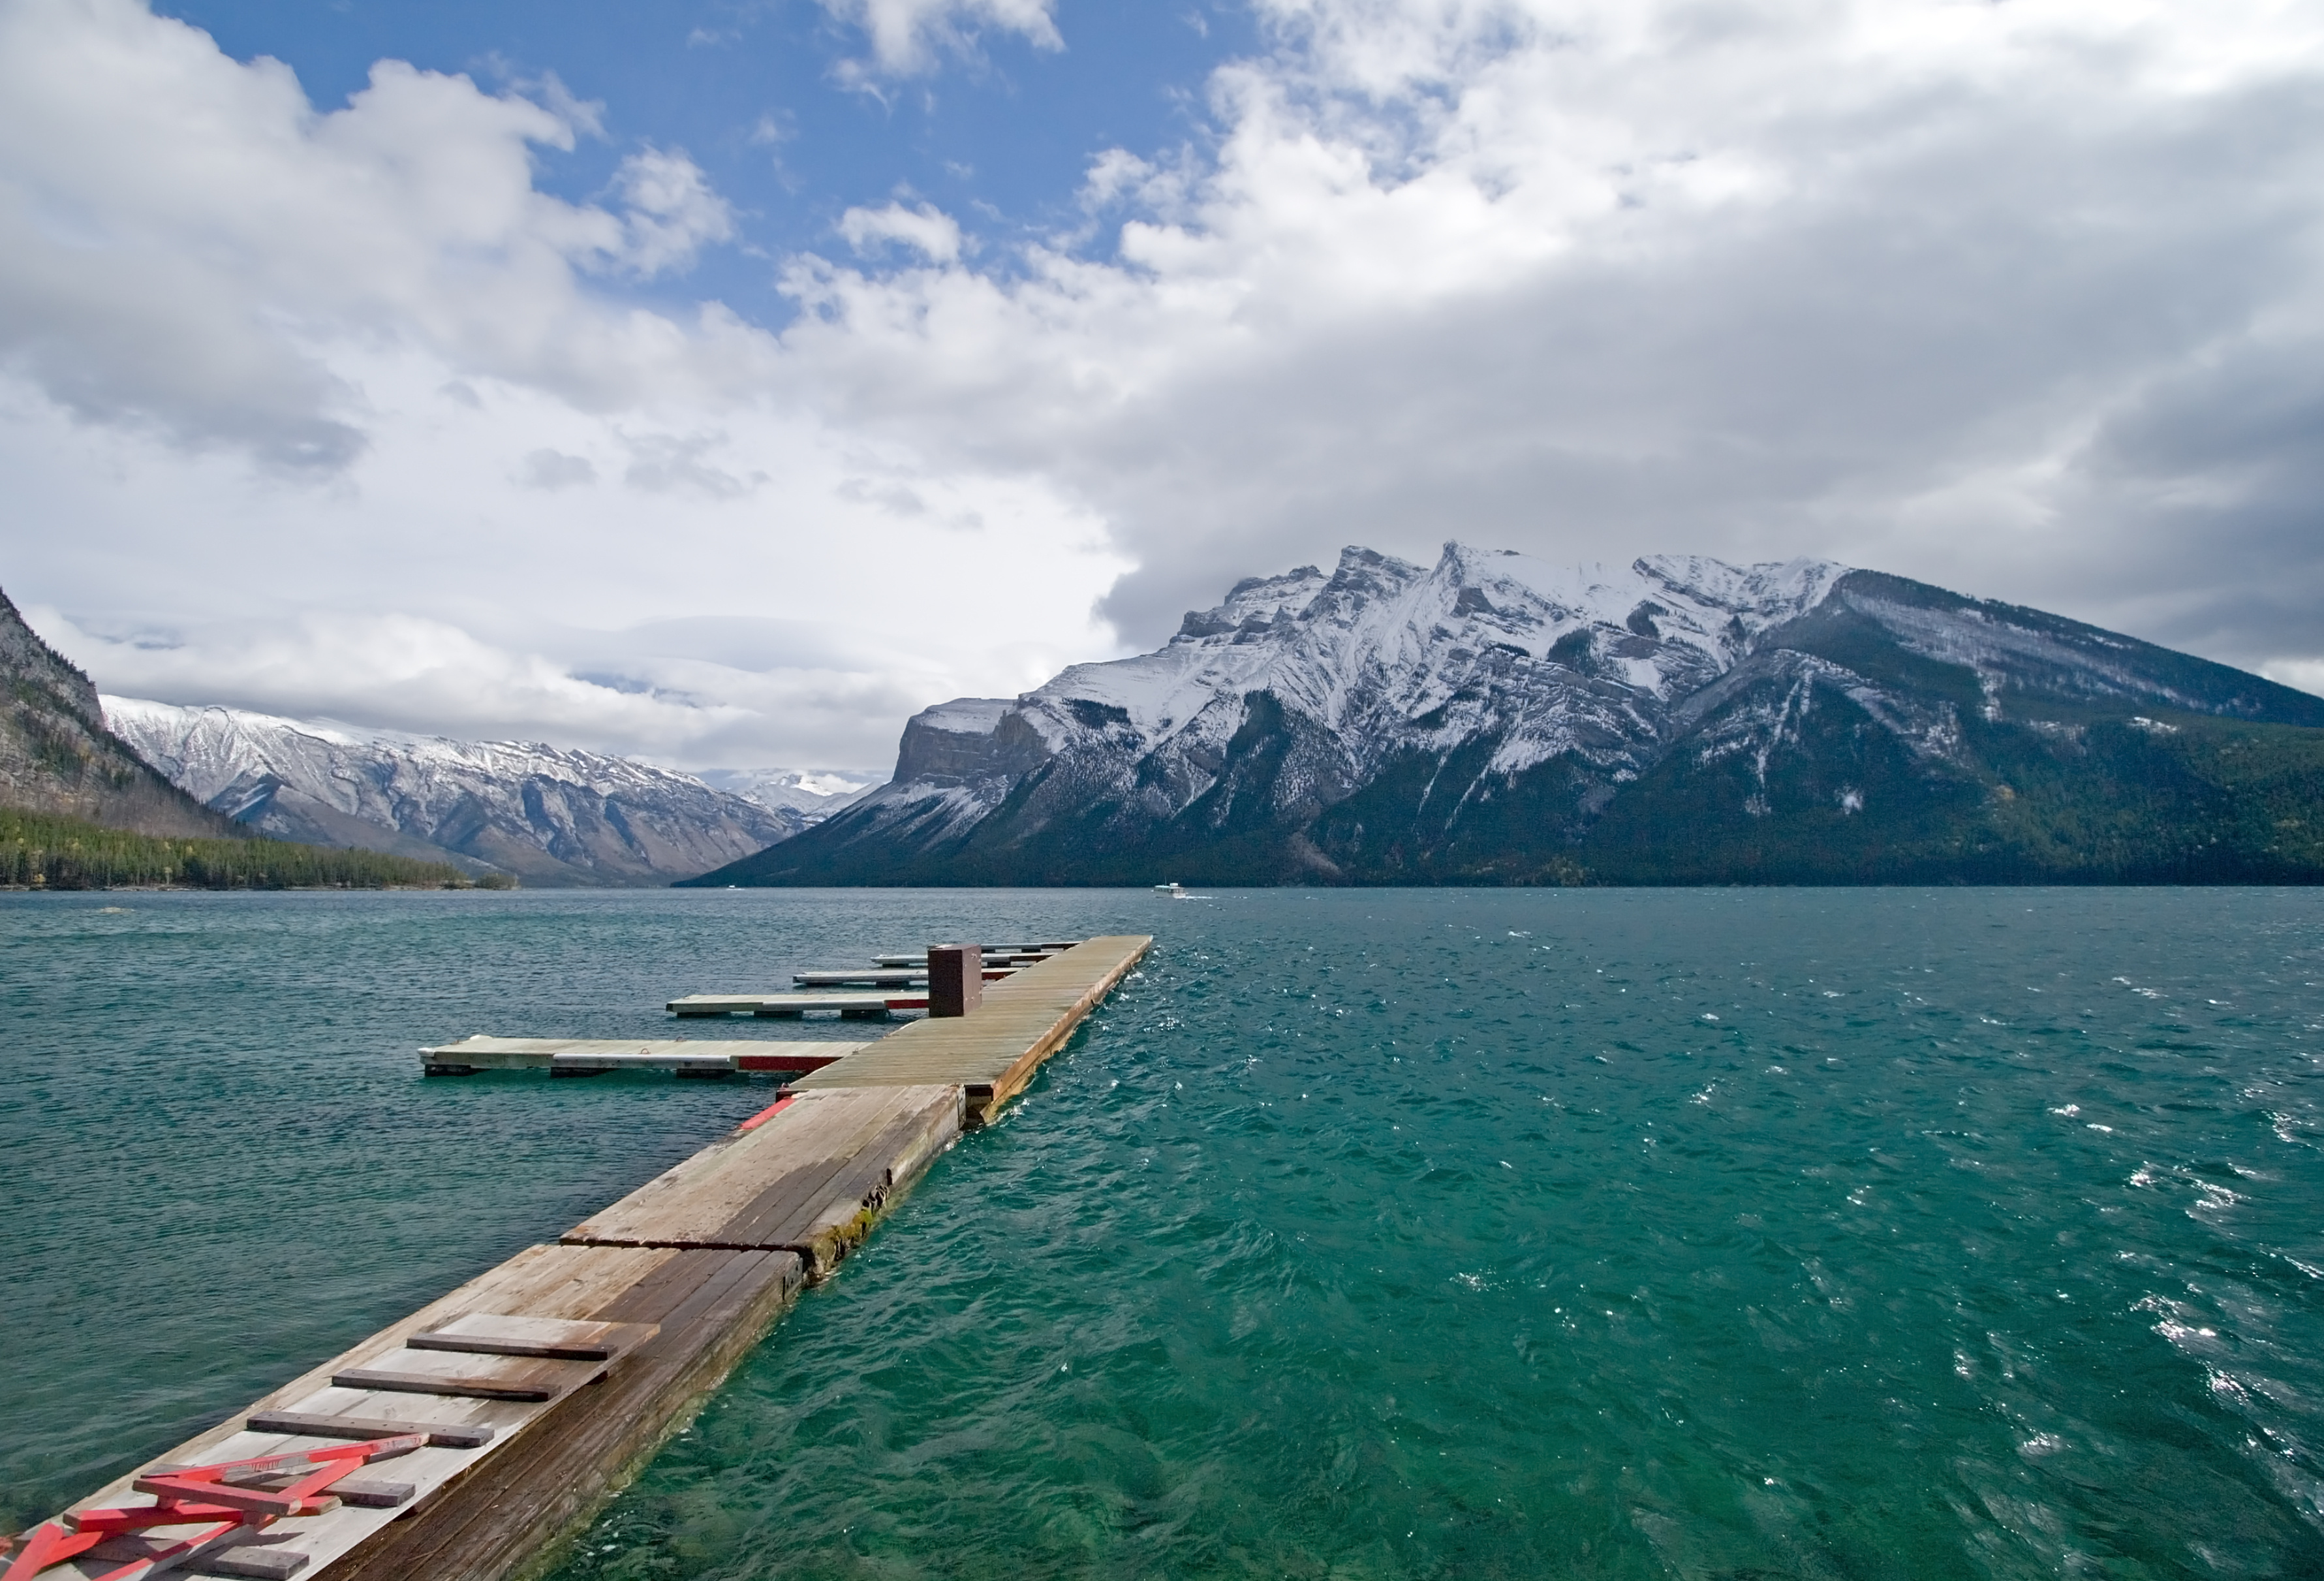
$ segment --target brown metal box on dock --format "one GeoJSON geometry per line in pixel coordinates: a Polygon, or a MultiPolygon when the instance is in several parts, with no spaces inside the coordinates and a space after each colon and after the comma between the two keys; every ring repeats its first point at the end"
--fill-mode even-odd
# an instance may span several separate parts
{"type": "Polygon", "coordinates": [[[981,946],[972,945],[932,946],[927,950],[928,990],[928,1013],[931,1018],[962,1017],[981,1004],[983,975],[981,946]]]}

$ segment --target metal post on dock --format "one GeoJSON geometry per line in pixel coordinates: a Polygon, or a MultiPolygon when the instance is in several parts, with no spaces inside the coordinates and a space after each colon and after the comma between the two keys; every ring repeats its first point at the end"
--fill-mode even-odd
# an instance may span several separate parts
{"type": "Polygon", "coordinates": [[[932,1018],[962,1017],[981,1004],[983,976],[981,947],[975,944],[932,946],[927,950],[928,992],[928,1015],[932,1018]]]}

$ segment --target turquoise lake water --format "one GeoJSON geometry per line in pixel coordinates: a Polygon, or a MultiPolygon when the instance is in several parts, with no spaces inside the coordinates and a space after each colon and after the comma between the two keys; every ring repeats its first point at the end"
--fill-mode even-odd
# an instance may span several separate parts
{"type": "MultiPolygon", "coordinates": [[[[645,1577],[2324,1576],[2324,895],[2283,891],[1231,892],[1183,904],[1115,892],[5,897],[0,900],[0,1147],[11,1234],[9,1365],[0,1376],[0,1522],[31,1520],[523,1245],[550,1236],[764,1105],[763,1085],[419,1077],[413,1049],[474,1031],[659,1034],[671,993],[776,985],[788,971],[945,936],[1153,931],[1155,954],[1005,1117],[943,1158],[836,1279],[811,1293],[564,1559],[561,1581],[645,1577]]],[[[742,1022],[727,1035],[800,1036],[797,1023],[742,1022]]]]}

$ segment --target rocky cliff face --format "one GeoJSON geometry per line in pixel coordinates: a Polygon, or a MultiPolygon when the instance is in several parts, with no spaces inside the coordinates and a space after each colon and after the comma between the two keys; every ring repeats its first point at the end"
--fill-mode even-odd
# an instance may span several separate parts
{"type": "Polygon", "coordinates": [[[246,829],[281,838],[453,861],[471,871],[512,873],[527,885],[657,885],[701,873],[788,838],[807,825],[807,816],[714,789],[693,777],[618,757],[520,743],[472,743],[348,730],[214,707],[198,708],[108,697],[103,704],[114,728],[175,783],[246,829]]]}
{"type": "Polygon", "coordinates": [[[58,654],[25,624],[14,605],[0,594],[0,679],[7,689],[0,708],[0,807],[76,818],[149,835],[214,837],[243,832],[160,776],[107,729],[97,690],[86,674],[58,654]]]}
{"type": "Polygon", "coordinates": [[[1849,882],[1926,880],[2324,877],[2324,812],[2310,837],[2301,816],[2324,788],[2324,699],[2081,624],[1819,560],[1740,567],[1700,558],[1647,557],[1624,568],[1567,568],[1452,543],[1433,568],[1350,548],[1329,575],[1314,567],[1240,583],[1154,654],[1075,668],[1018,699],[964,699],[925,711],[906,727],[895,781],[806,836],[705,879],[715,883],[1849,882]]]}

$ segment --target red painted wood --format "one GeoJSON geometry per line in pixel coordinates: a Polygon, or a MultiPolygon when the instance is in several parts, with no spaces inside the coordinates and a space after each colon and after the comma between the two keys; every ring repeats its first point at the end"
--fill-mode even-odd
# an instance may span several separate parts
{"type": "Polygon", "coordinates": [[[2,1576],[0,1581],[31,1581],[41,1570],[71,1558],[100,1543],[109,1533],[78,1534],[69,1532],[55,1521],[42,1523],[28,1534],[25,1544],[2,1576]]]}
{"type": "Polygon", "coordinates": [[[218,1525],[171,1544],[146,1557],[105,1573],[94,1581],[138,1581],[172,1565],[175,1560],[208,1545],[244,1525],[242,1521],[229,1521],[218,1525]]]}
{"type": "Polygon", "coordinates": [[[209,1529],[105,1574],[97,1581],[134,1581],[237,1529],[263,1530],[284,1515],[320,1513],[339,1504],[324,1492],[329,1484],[372,1461],[410,1453],[427,1440],[421,1432],[171,1470],[137,1478],[133,1487],[157,1496],[154,1505],[84,1510],[35,1528],[0,1580],[30,1581],[42,1570],[87,1552],[112,1536],[152,1528],[215,1521],[209,1529]],[[296,1478],[286,1489],[269,1491],[229,1485],[228,1476],[282,1476],[296,1478]]]}
{"type": "Polygon", "coordinates": [[[132,1532],[156,1526],[220,1521],[241,1523],[246,1512],[242,1509],[212,1502],[167,1501],[145,1507],[104,1508],[69,1513],[60,1521],[77,1533],[95,1533],[100,1537],[132,1532]]]}
{"type": "MultiPolygon", "coordinates": [[[[239,1520],[244,1516],[284,1517],[321,1512],[337,1506],[337,1500],[310,1500],[290,1493],[234,1487],[175,1475],[140,1476],[133,1485],[136,1491],[153,1494],[164,1502],[151,1508],[159,1514],[179,1506],[203,1509],[222,1505],[222,1513],[239,1520]]],[[[137,1516],[147,1512],[124,1509],[104,1512],[107,1515],[119,1518],[137,1516]]],[[[179,1523],[149,1518],[141,1523],[146,1525],[179,1523]]],[[[335,1477],[345,1473],[343,1467],[330,1474],[335,1477]]],[[[186,1520],[202,1519],[197,1515],[187,1515],[186,1520]]]]}
{"type": "Polygon", "coordinates": [[[744,1071],[788,1071],[806,1072],[818,1069],[834,1063],[844,1056],[836,1053],[829,1055],[737,1055],[734,1061],[735,1068],[744,1071]]]}
{"type": "Polygon", "coordinates": [[[796,1095],[783,1096],[765,1109],[742,1122],[737,1129],[741,1131],[753,1130],[770,1120],[797,1101],[796,1095]]]}

